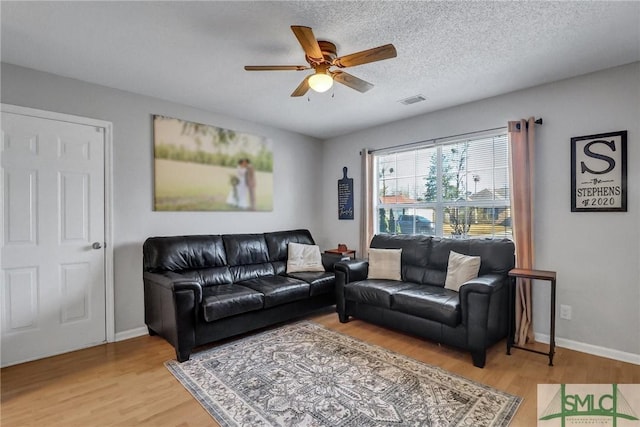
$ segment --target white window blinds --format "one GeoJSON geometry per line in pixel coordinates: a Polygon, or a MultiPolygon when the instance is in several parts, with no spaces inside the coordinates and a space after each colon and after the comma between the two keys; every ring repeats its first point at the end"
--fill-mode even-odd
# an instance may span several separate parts
{"type": "Polygon", "coordinates": [[[404,234],[429,234],[448,237],[472,238],[477,237],[511,237],[508,153],[507,131],[503,130],[489,135],[485,133],[451,140],[414,145],[409,149],[391,149],[374,153],[375,201],[375,233],[404,234]]]}

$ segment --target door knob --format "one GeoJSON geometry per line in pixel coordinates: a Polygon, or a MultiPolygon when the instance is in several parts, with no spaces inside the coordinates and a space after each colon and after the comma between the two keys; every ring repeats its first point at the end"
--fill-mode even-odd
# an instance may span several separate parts
{"type": "Polygon", "coordinates": [[[92,248],[96,250],[100,249],[102,248],[102,244],[99,242],[95,242],[92,244],[92,248]]]}

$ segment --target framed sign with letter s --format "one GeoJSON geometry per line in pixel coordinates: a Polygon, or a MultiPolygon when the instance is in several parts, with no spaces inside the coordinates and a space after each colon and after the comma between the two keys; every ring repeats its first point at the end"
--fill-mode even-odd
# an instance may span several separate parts
{"type": "Polygon", "coordinates": [[[615,132],[571,138],[571,212],[627,212],[627,130],[615,132]]]}

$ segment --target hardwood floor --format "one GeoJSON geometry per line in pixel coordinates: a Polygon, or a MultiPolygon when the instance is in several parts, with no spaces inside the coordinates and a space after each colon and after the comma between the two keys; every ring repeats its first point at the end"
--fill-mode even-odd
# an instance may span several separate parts
{"type": "MultiPolygon", "coordinates": [[[[104,345],[6,368],[1,370],[1,402],[0,423],[3,427],[16,426],[214,426],[218,425],[193,397],[189,394],[163,365],[165,361],[175,357],[174,349],[160,337],[145,336],[121,342],[104,345]]],[[[490,349],[485,369],[474,368],[468,353],[449,348],[356,320],[341,325],[334,313],[325,313],[308,318],[329,328],[477,381],[520,396],[524,399],[511,425],[517,427],[528,427],[536,424],[536,392],[538,383],[640,383],[640,366],[589,355],[561,348],[557,349],[553,367],[547,366],[548,359],[543,356],[515,349],[510,357],[505,354],[505,345],[501,343],[490,349]]]]}

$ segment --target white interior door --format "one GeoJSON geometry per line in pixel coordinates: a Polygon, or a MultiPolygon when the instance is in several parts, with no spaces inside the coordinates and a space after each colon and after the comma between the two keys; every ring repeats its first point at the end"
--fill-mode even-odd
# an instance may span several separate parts
{"type": "Polygon", "coordinates": [[[5,366],[90,346],[106,341],[105,300],[105,161],[105,128],[11,113],[2,112],[2,208],[1,289],[2,328],[1,335],[1,365],[5,366]]]}

